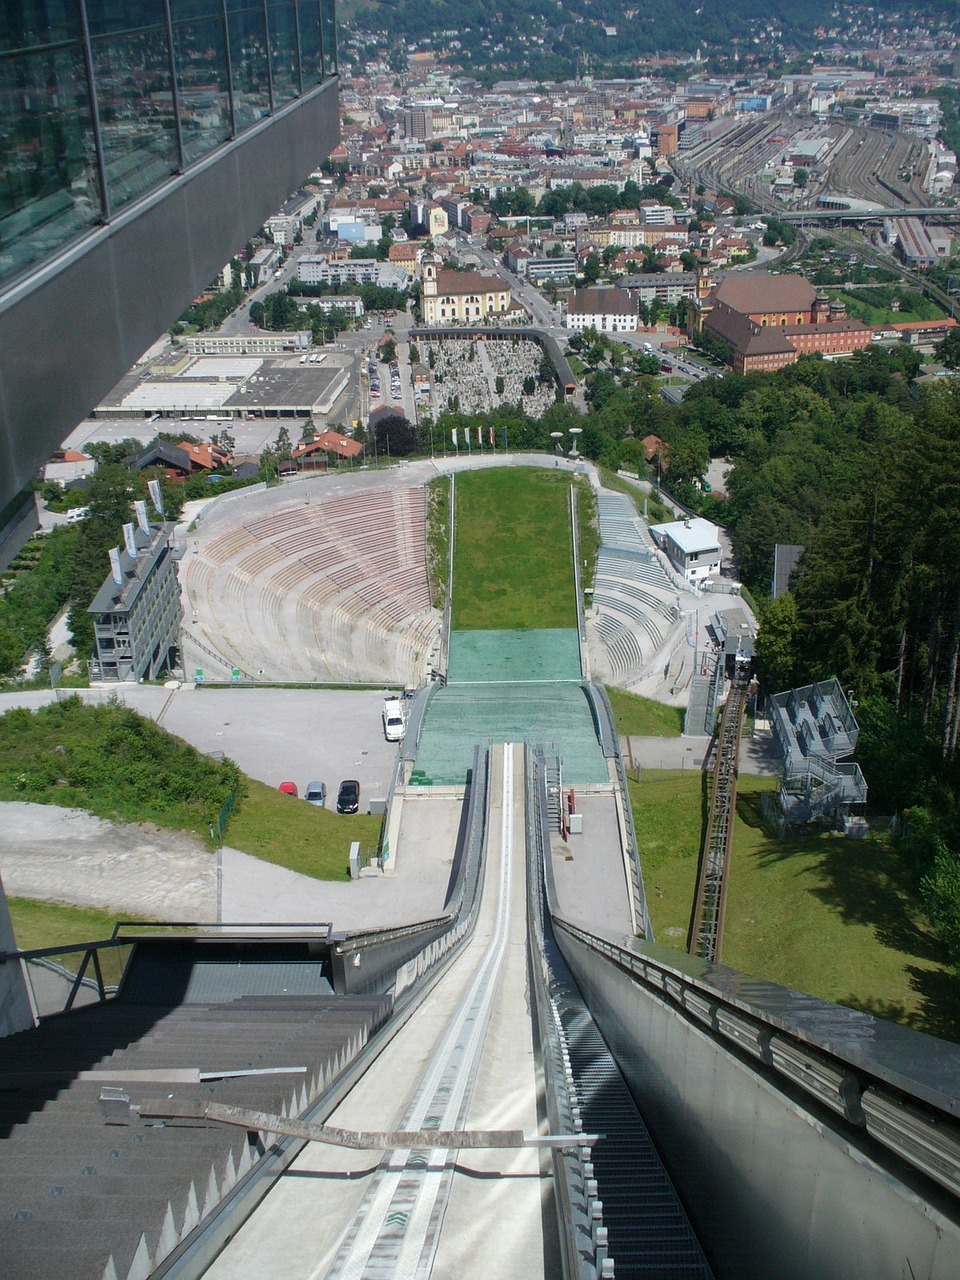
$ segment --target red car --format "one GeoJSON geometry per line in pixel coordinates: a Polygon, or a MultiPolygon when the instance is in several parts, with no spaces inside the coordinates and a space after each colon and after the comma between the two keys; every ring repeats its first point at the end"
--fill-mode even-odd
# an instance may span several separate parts
{"type": "Polygon", "coordinates": [[[299,793],[296,784],[290,781],[285,781],[280,783],[278,790],[282,794],[294,797],[298,797],[299,793]]]}

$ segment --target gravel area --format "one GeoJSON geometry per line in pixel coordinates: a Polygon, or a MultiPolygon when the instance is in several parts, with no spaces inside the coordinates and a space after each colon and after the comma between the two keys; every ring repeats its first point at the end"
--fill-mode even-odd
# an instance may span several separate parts
{"type": "Polygon", "coordinates": [[[216,858],[192,836],[160,829],[151,824],[111,824],[80,810],[9,801],[2,806],[3,820],[0,826],[0,870],[7,895],[102,908],[137,917],[184,921],[213,919],[216,911],[216,858]]]}

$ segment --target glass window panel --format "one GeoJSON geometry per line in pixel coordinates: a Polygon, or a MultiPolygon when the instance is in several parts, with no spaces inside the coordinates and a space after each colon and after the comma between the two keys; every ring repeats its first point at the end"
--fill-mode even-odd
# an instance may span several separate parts
{"type": "Polygon", "coordinates": [[[51,254],[75,236],[98,222],[102,212],[85,69],[80,51],[77,47],[0,59],[0,277],[9,277],[40,257],[51,254]]]}
{"type": "Polygon", "coordinates": [[[174,43],[181,116],[181,129],[185,159],[188,163],[206,154],[232,135],[225,45],[222,18],[208,18],[187,22],[178,22],[174,27],[174,43]]]}
{"type": "Polygon", "coordinates": [[[174,23],[193,19],[208,18],[222,18],[222,9],[220,0],[171,0],[170,5],[172,19],[174,23]]]}
{"type": "Polygon", "coordinates": [[[69,0],[8,0],[0,5],[0,51],[4,52],[21,50],[38,45],[46,45],[80,39],[79,11],[77,5],[69,0]]]}
{"type": "Polygon", "coordinates": [[[87,21],[91,36],[119,34],[131,34],[144,28],[161,28],[164,24],[163,7],[159,0],[86,0],[87,21]]]}
{"type": "Polygon", "coordinates": [[[263,5],[254,7],[232,3],[228,20],[237,132],[242,131],[270,113],[270,102],[263,5]]]}
{"type": "Polygon", "coordinates": [[[112,211],[158,185],[177,169],[178,163],[173,104],[165,31],[147,28],[139,32],[93,41],[93,55],[108,189],[112,211]]]}
{"type": "Polygon", "coordinates": [[[331,76],[336,74],[337,68],[336,24],[335,15],[335,0],[320,0],[321,6],[321,26],[323,42],[323,53],[325,76],[331,76]]]}
{"type": "Polygon", "coordinates": [[[324,77],[321,54],[320,17],[318,0],[300,0],[299,7],[300,43],[303,86],[305,91],[311,86],[322,81],[324,77]]]}
{"type": "Polygon", "coordinates": [[[268,9],[271,67],[275,108],[297,96],[300,91],[297,54],[296,9],[294,3],[269,3],[268,9]]]}

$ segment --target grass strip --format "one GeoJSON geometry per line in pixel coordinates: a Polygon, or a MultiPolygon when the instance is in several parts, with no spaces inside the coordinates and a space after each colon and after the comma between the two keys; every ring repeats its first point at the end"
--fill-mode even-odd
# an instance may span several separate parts
{"type": "Polygon", "coordinates": [[[351,841],[359,841],[365,851],[379,845],[382,817],[367,815],[339,815],[331,809],[322,809],[295,798],[285,796],[265,784],[250,779],[249,791],[239,812],[231,818],[225,838],[229,846],[262,860],[317,879],[344,880],[349,878],[349,853],[351,841]]]}
{"type": "Polygon", "coordinates": [[[452,612],[453,630],[515,630],[571,628],[576,626],[576,603],[573,590],[572,549],[568,494],[571,483],[569,473],[518,467],[497,468],[458,475],[456,489],[455,591],[452,612]]]}
{"type": "MultiPolygon", "coordinates": [[[[941,945],[917,907],[913,874],[888,841],[872,838],[857,842],[834,834],[807,832],[781,840],[769,835],[760,822],[760,793],[776,788],[776,780],[740,777],[722,959],[735,969],[826,1000],[860,1009],[943,1038],[960,1041],[960,1010],[956,983],[941,945]]],[[[697,864],[706,812],[705,774],[646,770],[641,784],[631,783],[631,796],[649,909],[658,942],[685,950],[696,883],[697,864]]]]}
{"type": "Polygon", "coordinates": [[[682,733],[684,718],[684,709],[666,705],[612,686],[606,686],[614,715],[619,736],[678,738],[682,733]]]}

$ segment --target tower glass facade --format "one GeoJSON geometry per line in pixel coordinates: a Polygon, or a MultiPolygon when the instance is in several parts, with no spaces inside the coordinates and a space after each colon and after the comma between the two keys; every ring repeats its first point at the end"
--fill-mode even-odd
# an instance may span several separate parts
{"type": "Polygon", "coordinates": [[[185,172],[286,104],[305,95],[336,73],[335,0],[25,0],[0,6],[0,289],[89,230],[106,222],[176,174],[185,172]]]}

